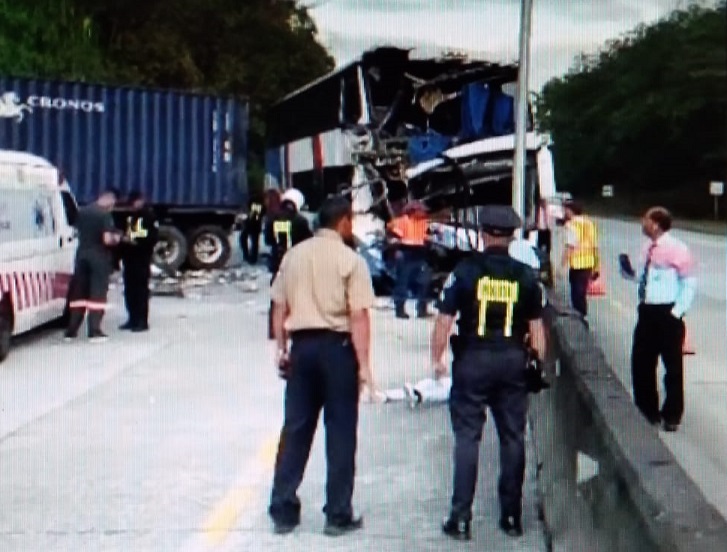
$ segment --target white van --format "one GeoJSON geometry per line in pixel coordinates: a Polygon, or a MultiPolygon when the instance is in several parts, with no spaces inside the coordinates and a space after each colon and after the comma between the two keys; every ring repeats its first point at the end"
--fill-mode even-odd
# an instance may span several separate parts
{"type": "Polygon", "coordinates": [[[77,212],[77,205],[68,185],[53,165],[43,158],[23,152],[0,150],[0,361],[9,353],[11,336],[17,335],[62,317],[72,275],[77,244],[76,232],[73,226],[77,212]]]}

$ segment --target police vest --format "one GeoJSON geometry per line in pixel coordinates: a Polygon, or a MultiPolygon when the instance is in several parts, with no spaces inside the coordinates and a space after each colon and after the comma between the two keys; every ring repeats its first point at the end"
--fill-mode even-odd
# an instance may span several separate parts
{"type": "Polygon", "coordinates": [[[585,217],[580,216],[574,218],[568,222],[568,228],[575,234],[577,242],[571,255],[570,260],[570,268],[575,269],[587,269],[594,268],[596,264],[597,231],[596,226],[592,221],[585,217]]]}
{"type": "Polygon", "coordinates": [[[509,257],[506,250],[496,253],[477,253],[470,258],[467,270],[456,277],[465,279],[462,298],[462,303],[459,307],[458,335],[470,342],[500,340],[522,344],[528,329],[528,314],[541,306],[533,292],[533,288],[538,286],[530,268],[509,257]]]}

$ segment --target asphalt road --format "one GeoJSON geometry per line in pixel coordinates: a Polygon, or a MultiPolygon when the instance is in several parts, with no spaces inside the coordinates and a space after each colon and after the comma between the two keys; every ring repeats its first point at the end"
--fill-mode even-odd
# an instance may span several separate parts
{"type": "MultiPolygon", "coordinates": [[[[660,431],[660,436],[692,479],[697,483],[708,500],[716,506],[723,516],[727,517],[727,386],[727,273],[727,236],[716,236],[676,230],[673,233],[688,244],[697,261],[698,290],[694,304],[685,319],[690,339],[696,350],[696,356],[685,356],[685,414],[678,432],[671,434],[660,431]]],[[[607,280],[607,297],[591,299],[589,304],[591,327],[610,364],[626,388],[631,392],[630,355],[636,316],[636,284],[622,279],[618,271],[618,253],[628,253],[636,266],[643,239],[638,223],[597,219],[601,240],[602,272],[607,280]]],[[[560,274],[558,285],[561,292],[565,290],[564,274],[560,274]]],[[[555,240],[562,244],[562,231],[557,231],[555,240]]]]}
{"type": "MultiPolygon", "coordinates": [[[[304,505],[302,526],[286,538],[272,535],[266,509],[282,411],[283,386],[272,366],[272,349],[266,339],[267,278],[262,275],[259,293],[243,293],[233,284],[199,289],[189,299],[153,298],[151,313],[152,331],[141,336],[114,331],[123,318],[119,308],[110,312],[105,324],[113,339],[104,345],[63,344],[55,331],[22,339],[0,367],[0,550],[11,552],[132,550],[136,552],[229,550],[246,551],[370,550],[403,552],[473,549],[532,551],[546,550],[535,507],[534,464],[530,455],[524,514],[525,537],[514,541],[497,530],[498,509],[496,497],[498,456],[495,431],[489,422],[483,444],[473,543],[455,547],[439,533],[439,522],[447,512],[451,487],[451,433],[445,405],[412,410],[402,403],[361,405],[355,507],[365,515],[365,529],[337,540],[323,536],[324,438],[319,431],[300,495],[304,505]]],[[[406,381],[428,376],[427,351],[430,322],[394,320],[391,310],[376,311],[374,355],[379,382],[384,387],[399,387],[406,381]]],[[[121,305],[117,289],[111,299],[121,305]]]]}

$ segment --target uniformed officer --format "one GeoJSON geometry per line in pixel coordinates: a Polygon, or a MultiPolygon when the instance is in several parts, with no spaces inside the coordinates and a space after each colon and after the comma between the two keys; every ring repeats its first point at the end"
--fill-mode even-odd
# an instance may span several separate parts
{"type": "Polygon", "coordinates": [[[455,315],[459,313],[458,333],[452,337],[452,387],[450,397],[450,411],[455,440],[454,488],[450,515],[443,525],[443,532],[451,537],[465,540],[471,538],[470,528],[477,473],[479,448],[485,417],[485,407],[489,405],[499,434],[501,467],[498,489],[501,508],[500,528],[510,536],[522,535],[521,502],[525,462],[524,436],[528,393],[526,373],[527,354],[525,342],[526,335],[530,335],[530,344],[542,359],[545,350],[544,333],[541,317],[543,306],[542,289],[531,268],[508,255],[508,246],[514,230],[521,225],[518,215],[508,206],[488,206],[480,208],[479,216],[485,249],[483,253],[476,252],[458,264],[447,280],[438,302],[439,311],[433,332],[431,353],[436,377],[441,378],[448,374],[442,359],[455,315]]]}
{"type": "Polygon", "coordinates": [[[257,264],[260,235],[262,231],[262,222],[265,215],[265,208],[263,203],[258,197],[254,197],[249,201],[248,212],[240,237],[240,243],[245,262],[253,265],[257,264]]]}
{"type": "MultiPolygon", "coordinates": [[[[271,248],[271,253],[269,261],[269,269],[271,273],[271,285],[275,278],[285,253],[294,246],[313,235],[307,220],[299,212],[305,202],[303,194],[297,189],[291,188],[282,195],[280,209],[268,220],[265,230],[265,241],[271,248]]],[[[272,328],[272,314],[273,306],[271,301],[268,319],[268,327],[269,339],[273,339],[272,328]]]]}
{"type": "Polygon", "coordinates": [[[352,238],[352,207],[347,199],[339,196],[326,199],[319,212],[320,229],[314,237],[293,248],[286,254],[272,288],[275,335],[277,343],[280,374],[286,380],[284,425],[281,433],[269,510],[277,533],[289,533],[300,523],[301,504],[297,496],[318,422],[319,414],[323,408],[326,431],[327,482],[324,512],[326,516],[325,533],[333,537],[362,527],[362,518],[354,516],[352,507],[359,397],[362,385],[374,393],[369,357],[370,324],[369,311],[375,301],[371,279],[365,260],[344,243],[352,238]],[[293,343],[288,351],[288,336],[293,343]]]}
{"type": "Polygon", "coordinates": [[[149,330],[148,319],[150,294],[149,289],[152,256],[158,235],[158,223],[152,210],[147,205],[145,199],[140,191],[133,191],[129,196],[129,203],[133,212],[126,220],[124,235],[121,246],[121,256],[123,263],[124,296],[128,319],[119,329],[135,332],[143,332],[149,330]]]}
{"type": "Polygon", "coordinates": [[[96,203],[79,209],[76,222],[76,228],[78,232],[78,245],[73,276],[69,293],[69,323],[64,336],[66,341],[70,341],[78,337],[78,331],[88,311],[88,336],[92,342],[104,342],[108,337],[101,331],[101,321],[107,305],[107,296],[109,280],[113,267],[113,257],[111,248],[119,244],[122,235],[115,227],[111,212],[116,202],[116,196],[114,192],[107,191],[100,196],[96,203]]]}
{"type": "Polygon", "coordinates": [[[283,257],[288,250],[302,241],[312,236],[312,232],[308,220],[299,213],[305,202],[303,194],[295,188],[291,188],[282,195],[280,209],[269,221],[265,229],[265,240],[271,246],[270,271],[272,275],[271,282],[275,277],[283,257]]]}

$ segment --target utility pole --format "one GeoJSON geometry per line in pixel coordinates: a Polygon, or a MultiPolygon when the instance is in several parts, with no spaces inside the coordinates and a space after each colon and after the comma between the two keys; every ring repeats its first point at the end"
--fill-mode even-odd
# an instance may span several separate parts
{"type": "Polygon", "coordinates": [[[526,154],[526,142],[529,89],[530,36],[533,0],[521,0],[520,34],[519,45],[519,62],[515,122],[515,145],[513,169],[512,204],[513,208],[523,221],[523,237],[525,237],[525,176],[526,154]]]}

